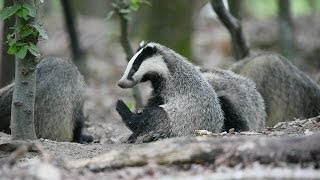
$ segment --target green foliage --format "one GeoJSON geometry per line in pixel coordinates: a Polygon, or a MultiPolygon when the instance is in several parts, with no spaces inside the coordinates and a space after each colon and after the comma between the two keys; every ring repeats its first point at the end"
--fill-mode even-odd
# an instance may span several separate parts
{"type": "Polygon", "coordinates": [[[138,11],[140,7],[141,4],[146,4],[150,6],[151,6],[151,3],[149,1],[145,0],[130,0],[129,3],[129,9],[133,11],[138,11]]]}
{"type": "MultiPolygon", "coordinates": [[[[8,54],[15,55],[20,59],[24,59],[29,51],[34,57],[40,57],[40,52],[34,43],[28,41],[29,39],[33,39],[38,37],[38,35],[44,39],[48,39],[48,36],[45,30],[40,26],[36,24],[30,24],[26,23],[26,24],[20,26],[16,25],[10,28],[14,30],[13,34],[8,34],[6,43],[9,45],[8,54]],[[19,39],[17,39],[15,35],[18,35],[19,39]]],[[[22,19],[26,21],[32,18],[36,17],[36,11],[34,7],[28,4],[24,3],[25,4],[16,4],[10,7],[4,7],[0,13],[0,18],[5,19],[15,16],[22,19]]]]}
{"type": "MultiPolygon", "coordinates": [[[[278,14],[278,0],[258,1],[260,0],[244,0],[244,5],[246,13],[247,14],[254,17],[258,17],[261,18],[269,16],[277,16],[278,14]]],[[[313,11],[318,12],[320,8],[320,1],[318,0],[294,0],[292,1],[291,2],[291,10],[293,15],[296,16],[308,14],[313,11]]]]}
{"type": "Polygon", "coordinates": [[[114,7],[114,10],[110,11],[107,16],[106,18],[107,20],[111,18],[115,12],[115,11],[117,12],[123,17],[128,20],[130,20],[130,18],[129,14],[134,11],[137,12],[142,4],[150,5],[151,7],[151,3],[147,0],[129,0],[127,5],[126,3],[125,5],[124,1],[118,1],[110,4],[114,7]]]}
{"type": "Polygon", "coordinates": [[[127,107],[131,110],[131,111],[135,109],[135,103],[133,101],[130,101],[126,102],[127,107]]]}

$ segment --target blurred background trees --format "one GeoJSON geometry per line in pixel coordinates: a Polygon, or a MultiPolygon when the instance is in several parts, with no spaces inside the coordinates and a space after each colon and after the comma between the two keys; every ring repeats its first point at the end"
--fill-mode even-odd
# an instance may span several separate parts
{"type": "MultiPolygon", "coordinates": [[[[166,0],[149,0],[151,5],[144,5],[137,11],[131,12],[128,24],[128,35],[134,51],[142,40],[159,42],[173,49],[193,61],[206,66],[212,62],[216,65],[224,67],[230,59],[234,62],[232,47],[234,43],[230,43],[230,34],[220,22],[212,9],[208,0],[187,1],[183,0],[170,1],[166,0]]],[[[251,50],[255,51],[259,50],[278,52],[287,57],[302,69],[308,71],[312,74],[317,73],[316,69],[320,68],[319,53],[319,25],[320,0],[269,0],[265,1],[247,0],[224,0],[226,9],[230,9],[231,14],[241,21],[244,36],[251,50]]],[[[119,51],[121,48],[118,37],[120,32],[119,19],[114,17],[106,21],[107,14],[112,10],[111,0],[97,0],[93,2],[85,0],[68,0],[64,1],[46,1],[44,9],[40,9],[40,20],[49,30],[49,37],[59,41],[55,46],[47,47],[45,43],[40,42],[40,48],[43,48],[44,55],[63,56],[73,60],[85,76],[95,76],[95,72],[85,75],[86,67],[91,66],[97,66],[92,63],[92,54],[99,54],[99,58],[105,58],[109,63],[111,58],[119,58],[106,55],[102,52],[114,51],[123,56],[123,52],[119,51]],[[64,32],[57,31],[58,26],[63,26],[64,32]],[[59,48],[64,50],[58,52],[59,48]],[[52,21],[48,19],[57,19],[52,21]]],[[[12,57],[6,54],[6,44],[2,44],[0,64],[0,87],[13,80],[12,68],[13,64],[12,57]]],[[[2,26],[2,42],[8,33],[8,21],[3,21],[2,26]]],[[[4,6],[12,1],[2,0],[0,6],[4,6]]]]}

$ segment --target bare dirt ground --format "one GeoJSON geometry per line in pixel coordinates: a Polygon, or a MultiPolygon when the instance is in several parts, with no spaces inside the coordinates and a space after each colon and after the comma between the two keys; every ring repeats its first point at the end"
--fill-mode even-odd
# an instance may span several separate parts
{"type": "MultiPolygon", "coordinates": [[[[257,161],[249,165],[237,164],[233,166],[222,164],[218,166],[210,163],[190,163],[170,165],[162,165],[151,161],[144,165],[118,168],[105,168],[97,172],[88,167],[76,168],[70,168],[64,163],[73,160],[91,158],[107,153],[121,151],[128,151],[142,147],[137,145],[121,143],[130,132],[121,121],[115,110],[115,103],[117,99],[123,99],[127,102],[133,104],[130,90],[123,90],[117,87],[117,83],[126,65],[125,57],[118,41],[117,23],[82,17],[79,20],[79,30],[81,45],[87,53],[87,64],[90,72],[87,83],[85,111],[87,117],[84,132],[93,136],[95,140],[92,144],[81,144],[65,142],[57,142],[41,139],[37,142],[34,150],[21,149],[15,150],[9,144],[10,136],[0,132],[0,179],[98,179],[102,178],[119,179],[186,179],[239,178],[288,178],[293,177],[302,178],[307,177],[320,179],[319,166],[309,163],[302,165],[298,163],[284,163],[279,165],[274,163],[262,164],[257,161]]],[[[233,61],[230,57],[230,48],[228,44],[228,33],[219,23],[201,19],[195,23],[197,27],[193,36],[194,58],[202,65],[208,67],[218,66],[223,67],[230,65],[233,61]]],[[[319,70],[319,59],[314,63],[315,59],[320,57],[319,52],[320,44],[319,17],[302,17],[296,21],[296,29],[298,48],[301,53],[300,58],[310,57],[314,65],[308,66],[302,66],[314,78],[319,70]]],[[[318,117],[307,120],[297,120],[289,122],[282,122],[271,128],[266,128],[263,132],[256,134],[223,133],[207,137],[220,139],[247,136],[267,137],[308,136],[317,135],[320,131],[320,119],[318,117]]],[[[68,41],[63,28],[61,17],[54,16],[44,19],[44,27],[47,29],[50,39],[39,43],[44,56],[57,56],[70,60],[70,53],[68,41]]],[[[277,32],[274,28],[276,24],[275,19],[262,20],[252,20],[244,22],[244,30],[252,45],[260,44],[266,40],[275,41],[277,32]]],[[[150,89],[147,84],[141,86],[145,100],[148,96],[150,89]]],[[[134,39],[134,47],[141,39],[134,39]]],[[[319,159],[319,150],[316,155],[319,159]]]]}

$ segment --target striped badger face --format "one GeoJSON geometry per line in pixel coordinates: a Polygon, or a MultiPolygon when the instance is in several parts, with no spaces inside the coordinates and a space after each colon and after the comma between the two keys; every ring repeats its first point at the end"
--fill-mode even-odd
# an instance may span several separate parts
{"type": "Polygon", "coordinates": [[[163,58],[161,54],[160,56],[159,50],[157,46],[161,46],[160,45],[153,43],[149,43],[145,45],[140,45],[140,46],[136,53],[128,63],[128,64],[124,73],[121,79],[119,80],[118,85],[122,88],[131,88],[142,81],[147,81],[151,79],[147,78],[151,75],[165,75],[168,71],[167,65],[166,64],[163,58]]]}

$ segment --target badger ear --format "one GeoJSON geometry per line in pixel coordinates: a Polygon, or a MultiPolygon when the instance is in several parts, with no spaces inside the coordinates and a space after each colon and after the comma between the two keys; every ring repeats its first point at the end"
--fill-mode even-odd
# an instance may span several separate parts
{"type": "Polygon", "coordinates": [[[146,44],[146,42],[144,40],[140,42],[139,47],[140,48],[144,47],[146,44]]]}
{"type": "Polygon", "coordinates": [[[142,41],[139,45],[138,49],[135,51],[137,52],[146,46],[148,44],[144,41],[142,41]]]}
{"type": "Polygon", "coordinates": [[[147,54],[152,55],[156,54],[157,50],[156,47],[152,46],[146,46],[143,51],[143,52],[147,54]]]}

